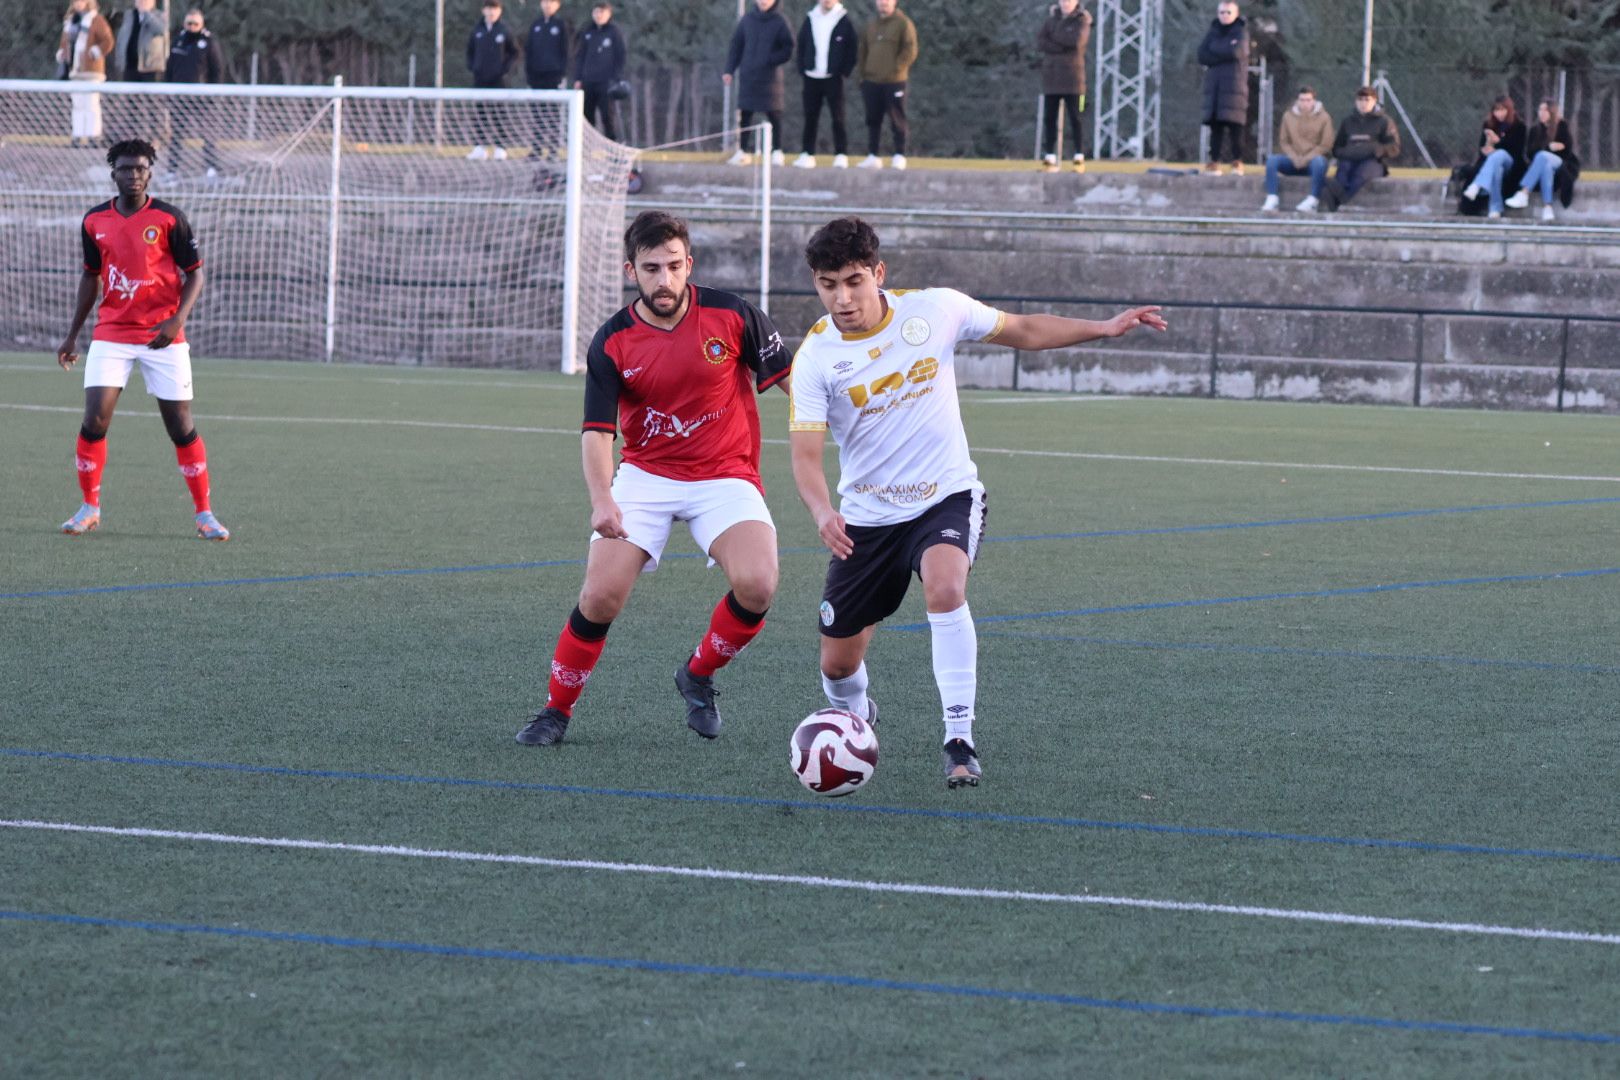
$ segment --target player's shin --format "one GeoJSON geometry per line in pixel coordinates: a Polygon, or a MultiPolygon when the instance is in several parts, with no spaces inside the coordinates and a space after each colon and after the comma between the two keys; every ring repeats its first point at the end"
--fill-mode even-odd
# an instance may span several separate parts
{"type": "Polygon", "coordinates": [[[960,738],[973,745],[972,729],[976,694],[976,666],[977,650],[976,631],[968,604],[964,604],[953,611],[941,613],[929,612],[928,617],[931,629],[933,669],[942,704],[946,741],[960,738]]]}
{"type": "Polygon", "coordinates": [[[731,591],[714,608],[708,629],[687,666],[692,674],[709,678],[745,648],[763,628],[766,613],[750,611],[739,603],[731,591]]]}
{"type": "Polygon", "coordinates": [[[833,679],[822,673],[822,684],[824,693],[830,705],[861,718],[869,718],[870,710],[867,696],[868,680],[867,670],[863,661],[852,674],[840,679],[833,679]]]}
{"type": "Polygon", "coordinates": [[[107,455],[106,435],[90,437],[81,429],[76,445],[75,464],[83,503],[99,508],[102,477],[107,455]]]}
{"type": "Polygon", "coordinates": [[[603,651],[610,623],[596,623],[586,618],[576,605],[557,641],[552,660],[546,705],[560,710],[564,715],[570,715],[603,651]]]}
{"type": "Polygon", "coordinates": [[[188,438],[176,444],[175,449],[179,470],[189,490],[195,506],[195,512],[200,514],[210,511],[210,487],[205,444],[199,433],[193,430],[188,438]]]}

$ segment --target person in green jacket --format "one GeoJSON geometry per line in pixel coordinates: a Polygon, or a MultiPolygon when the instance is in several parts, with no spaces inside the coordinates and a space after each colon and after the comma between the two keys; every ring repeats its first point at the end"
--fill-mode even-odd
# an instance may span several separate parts
{"type": "Polygon", "coordinates": [[[882,163],[878,155],[884,119],[890,122],[894,147],[891,167],[905,169],[908,130],[906,99],[909,70],[919,52],[916,29],[910,18],[898,9],[897,0],[876,0],[877,17],[861,27],[855,71],[860,82],[868,131],[868,155],[857,167],[880,168],[882,163]]]}

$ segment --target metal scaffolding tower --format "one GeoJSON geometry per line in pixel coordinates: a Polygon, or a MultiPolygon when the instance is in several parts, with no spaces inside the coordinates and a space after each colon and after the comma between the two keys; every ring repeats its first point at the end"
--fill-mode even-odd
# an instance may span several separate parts
{"type": "Polygon", "coordinates": [[[1157,158],[1160,152],[1160,97],[1162,82],[1162,56],[1163,0],[1098,0],[1094,39],[1096,43],[1096,91],[1093,150],[1095,158],[1157,158]]]}

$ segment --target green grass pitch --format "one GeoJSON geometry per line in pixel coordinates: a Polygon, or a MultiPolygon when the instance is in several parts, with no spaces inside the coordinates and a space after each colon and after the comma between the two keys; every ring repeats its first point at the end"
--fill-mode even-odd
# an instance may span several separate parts
{"type": "Polygon", "coordinates": [[[1185,400],[1088,400],[966,392],[966,423],[989,494],[989,531],[968,594],[980,627],[980,789],[947,792],[938,769],[939,718],[919,589],[876,639],[868,663],[883,712],[881,764],[871,787],[836,803],[810,797],[787,771],[787,734],[820,700],[814,627],[825,558],[790,483],[783,395],[764,398],[766,482],[782,545],[782,586],[765,633],[720,678],[725,736],[707,744],[687,732],[670,678],[726,586],[679,530],[663,568],[639,584],[561,748],[520,748],[511,737],[542,697],[549,650],[578,589],[588,518],[578,462],[579,381],[556,375],[199,362],[197,415],[229,544],[196,541],[170,446],[137,379],[111,431],[101,531],[78,540],[55,533],[79,501],[70,465],[81,381],[38,355],[0,357],[0,1075],[33,1077],[129,1075],[936,1076],[1612,1076],[1620,1071],[1620,714],[1620,443],[1614,418],[1185,400]],[[231,842],[241,837],[320,841],[326,848],[231,842]],[[67,832],[38,823],[187,834],[67,832]]]}

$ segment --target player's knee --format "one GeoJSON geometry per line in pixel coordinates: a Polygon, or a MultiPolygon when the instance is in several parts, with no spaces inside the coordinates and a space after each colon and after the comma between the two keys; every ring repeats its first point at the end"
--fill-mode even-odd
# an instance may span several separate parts
{"type": "Polygon", "coordinates": [[[939,583],[929,586],[925,583],[925,605],[930,612],[945,612],[954,611],[966,604],[965,585],[952,581],[939,583]]]}
{"type": "Polygon", "coordinates": [[[778,583],[778,575],[774,568],[739,575],[732,583],[732,591],[738,603],[747,610],[758,613],[767,611],[773,602],[778,583]]]}
{"type": "Polygon", "coordinates": [[[859,659],[823,656],[821,663],[822,674],[829,680],[842,680],[853,675],[859,670],[861,663],[859,659]]]}
{"type": "Polygon", "coordinates": [[[578,605],[580,611],[587,619],[597,623],[610,623],[617,619],[628,599],[628,592],[616,589],[588,584],[580,593],[578,605]]]}

